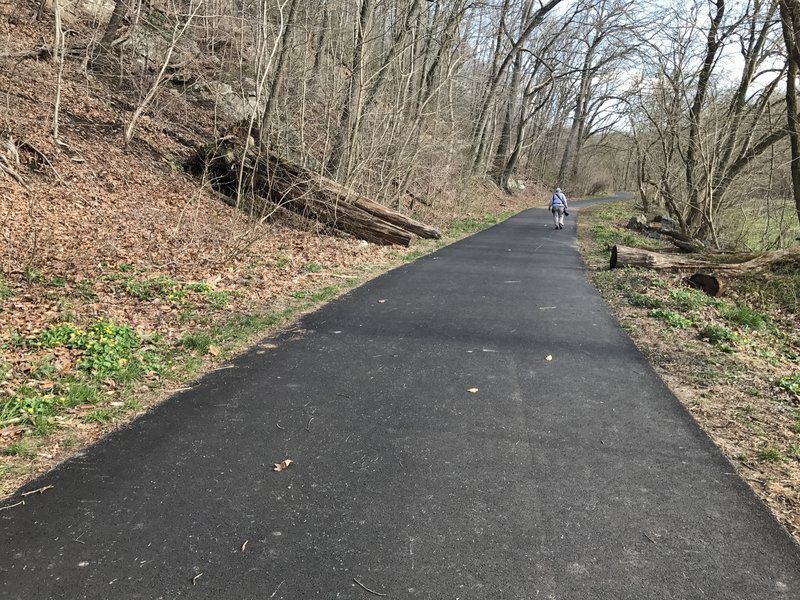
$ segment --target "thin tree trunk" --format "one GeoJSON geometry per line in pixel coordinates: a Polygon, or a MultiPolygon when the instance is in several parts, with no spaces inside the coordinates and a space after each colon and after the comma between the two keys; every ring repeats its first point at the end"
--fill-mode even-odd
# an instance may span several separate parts
{"type": "Polygon", "coordinates": [[[326,172],[332,177],[336,177],[343,161],[351,150],[350,146],[352,141],[351,135],[354,121],[358,118],[363,84],[363,62],[366,31],[372,14],[373,0],[361,0],[359,15],[359,19],[355,26],[355,41],[353,50],[347,97],[343,107],[337,131],[326,168],[326,172]]]}
{"type": "Polygon", "coordinates": [[[116,0],[114,6],[112,13],[100,42],[98,50],[98,58],[102,60],[107,57],[111,50],[112,44],[116,38],[123,19],[127,11],[128,7],[124,0],[116,0]]]}
{"type": "Polygon", "coordinates": [[[785,100],[787,109],[787,121],[791,152],[790,173],[791,171],[793,193],[798,220],[800,221],[800,120],[798,116],[797,87],[798,68],[800,64],[800,46],[798,46],[798,29],[800,29],[800,8],[796,0],[780,0],[780,13],[784,40],[787,48],[787,71],[785,100]]]}
{"type": "Polygon", "coordinates": [[[269,128],[272,115],[275,109],[276,99],[280,93],[283,82],[286,61],[290,45],[287,40],[290,30],[294,24],[294,20],[300,0],[291,0],[289,11],[279,35],[281,47],[276,60],[272,83],[269,90],[261,122],[261,142],[265,144],[269,136],[269,128]]]}

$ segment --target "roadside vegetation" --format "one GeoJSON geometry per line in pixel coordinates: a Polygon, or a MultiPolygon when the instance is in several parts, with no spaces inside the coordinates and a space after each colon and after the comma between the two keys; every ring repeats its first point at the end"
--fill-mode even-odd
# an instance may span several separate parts
{"type": "Polygon", "coordinates": [[[615,311],[624,328],[698,422],[785,527],[800,541],[800,264],[782,264],[767,272],[735,278],[723,296],[716,299],[686,285],[683,274],[633,268],[609,270],[610,246],[616,244],[658,250],[666,244],[626,228],[627,222],[638,212],[633,201],[604,204],[580,210],[579,238],[592,281],[615,311]]]}

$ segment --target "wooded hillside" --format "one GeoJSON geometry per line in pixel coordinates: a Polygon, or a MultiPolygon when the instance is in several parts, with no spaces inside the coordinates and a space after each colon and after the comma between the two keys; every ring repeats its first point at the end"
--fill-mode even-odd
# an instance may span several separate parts
{"type": "MultiPolygon", "coordinates": [[[[43,4],[23,1],[6,7],[5,48],[1,58],[8,98],[0,169],[8,182],[24,183],[26,163],[53,163],[76,120],[87,126],[93,119],[68,106],[68,88],[82,84],[88,106],[97,101],[114,106],[114,118],[94,124],[105,138],[133,150],[146,141],[149,120],[160,121],[162,132],[182,146],[175,161],[224,136],[234,135],[250,148],[288,161],[394,210],[435,225],[453,212],[443,198],[457,198],[467,178],[485,179],[512,193],[524,183],[564,187],[570,195],[616,189],[638,189],[646,211],[666,210],[684,232],[716,247],[776,248],[790,244],[798,234],[800,171],[792,173],[798,154],[795,86],[797,75],[796,0],[738,3],[702,0],[670,6],[621,0],[497,0],[489,3],[466,0],[274,0],[233,4],[219,0],[158,0],[137,4],[83,0],[44,0],[43,4]],[[33,61],[51,64],[40,72],[50,108],[48,119],[26,124],[25,95],[12,73],[33,61]],[[191,107],[204,107],[208,119],[196,119],[191,107]],[[24,143],[38,133],[52,142],[24,143]]],[[[237,183],[236,194],[248,194],[250,182],[237,183]]]]}

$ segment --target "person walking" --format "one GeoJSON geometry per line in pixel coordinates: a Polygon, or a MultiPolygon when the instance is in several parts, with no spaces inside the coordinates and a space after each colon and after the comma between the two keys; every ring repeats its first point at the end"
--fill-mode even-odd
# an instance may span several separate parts
{"type": "Polygon", "coordinates": [[[568,207],[567,198],[560,188],[557,187],[549,202],[548,207],[553,214],[555,229],[563,229],[563,224],[564,216],[568,214],[567,211],[568,207]]]}

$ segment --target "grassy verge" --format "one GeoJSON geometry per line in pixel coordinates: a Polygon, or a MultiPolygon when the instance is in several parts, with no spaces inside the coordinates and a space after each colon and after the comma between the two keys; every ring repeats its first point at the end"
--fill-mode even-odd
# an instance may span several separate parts
{"type": "Polygon", "coordinates": [[[242,351],[259,338],[290,324],[303,314],[399,264],[409,262],[465,236],[500,222],[512,213],[460,219],[447,228],[442,240],[415,240],[408,249],[389,251],[387,261],[329,269],[314,261],[304,262],[297,273],[288,272],[288,259],[279,255],[271,261],[272,271],[286,280],[285,293],[267,304],[249,299],[246,291],[225,289],[210,282],[185,281],[158,268],[134,268],[131,264],[105,265],[97,277],[77,280],[66,275],[49,275],[33,268],[26,271],[14,290],[0,277],[0,314],[32,309],[48,316],[36,323],[20,321],[11,329],[0,333],[0,498],[13,491],[17,486],[125,422],[216,365],[242,351]],[[40,304],[16,305],[19,296],[36,297],[40,304]],[[98,314],[100,308],[114,306],[113,314],[98,314]]]}
{"type": "Polygon", "coordinates": [[[733,280],[723,298],[712,298],[685,285],[684,275],[644,269],[608,269],[609,245],[617,243],[653,249],[662,243],[624,228],[634,210],[633,202],[618,202],[580,210],[579,239],[591,279],[618,316],[620,322],[690,412],[789,531],[800,541],[800,326],[797,298],[800,287],[800,266],[778,264],[772,271],[733,280]]]}

